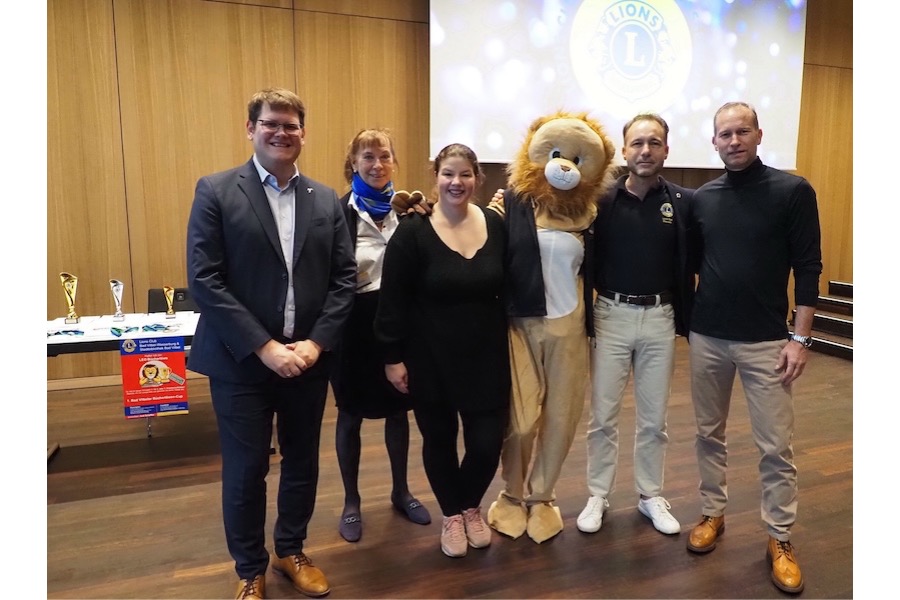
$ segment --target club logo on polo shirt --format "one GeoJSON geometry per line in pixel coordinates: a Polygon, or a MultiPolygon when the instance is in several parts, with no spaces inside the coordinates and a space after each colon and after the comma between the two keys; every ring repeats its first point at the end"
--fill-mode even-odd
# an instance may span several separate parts
{"type": "Polygon", "coordinates": [[[666,224],[672,224],[674,220],[674,210],[672,204],[668,202],[664,202],[660,207],[660,212],[662,216],[662,222],[666,224]]]}
{"type": "Polygon", "coordinates": [[[655,0],[651,2],[632,0],[583,0],[575,15],[570,36],[570,58],[575,77],[587,95],[609,111],[622,116],[633,114],[635,101],[661,110],[669,106],[679,97],[690,73],[692,61],[692,42],[686,19],[674,0],[655,0]]]}

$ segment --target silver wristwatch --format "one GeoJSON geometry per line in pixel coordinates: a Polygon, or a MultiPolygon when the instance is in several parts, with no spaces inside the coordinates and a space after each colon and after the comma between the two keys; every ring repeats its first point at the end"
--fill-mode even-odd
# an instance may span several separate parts
{"type": "Polygon", "coordinates": [[[803,336],[796,334],[789,334],[789,341],[795,341],[800,343],[806,348],[811,348],[813,341],[811,336],[803,336]]]}

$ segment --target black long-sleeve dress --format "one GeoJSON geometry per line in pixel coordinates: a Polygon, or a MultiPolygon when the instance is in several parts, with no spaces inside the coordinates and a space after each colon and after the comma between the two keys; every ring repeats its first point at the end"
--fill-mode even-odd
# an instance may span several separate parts
{"type": "Polygon", "coordinates": [[[385,347],[387,364],[405,362],[408,372],[410,392],[417,402],[442,404],[460,410],[493,410],[509,404],[510,374],[507,337],[507,321],[502,297],[504,272],[505,232],[501,218],[494,211],[483,209],[489,234],[486,243],[470,260],[445,245],[433,228],[429,218],[417,215],[405,217],[387,246],[380,299],[375,322],[376,335],[385,347]]]}

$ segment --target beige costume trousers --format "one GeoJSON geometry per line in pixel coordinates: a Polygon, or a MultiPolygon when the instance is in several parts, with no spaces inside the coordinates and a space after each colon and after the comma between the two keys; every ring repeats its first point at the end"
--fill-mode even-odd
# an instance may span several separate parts
{"type": "Polygon", "coordinates": [[[506,484],[504,494],[513,500],[531,503],[555,501],[554,489],[566,457],[571,447],[582,412],[589,385],[589,342],[584,330],[584,305],[580,302],[575,311],[561,318],[528,317],[511,319],[509,336],[512,385],[510,423],[502,454],[502,475],[506,484]],[[533,466],[529,475],[528,469],[533,457],[533,466]]]}

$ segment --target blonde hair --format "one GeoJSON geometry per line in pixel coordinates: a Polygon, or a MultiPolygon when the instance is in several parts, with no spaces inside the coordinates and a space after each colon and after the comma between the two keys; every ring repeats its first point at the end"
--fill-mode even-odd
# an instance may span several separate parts
{"type": "Polygon", "coordinates": [[[396,156],[392,134],[388,129],[382,128],[371,128],[359,131],[348,146],[347,153],[345,158],[344,175],[348,183],[352,181],[353,175],[353,158],[364,148],[383,146],[389,148],[395,167],[399,166],[396,156]]]}

